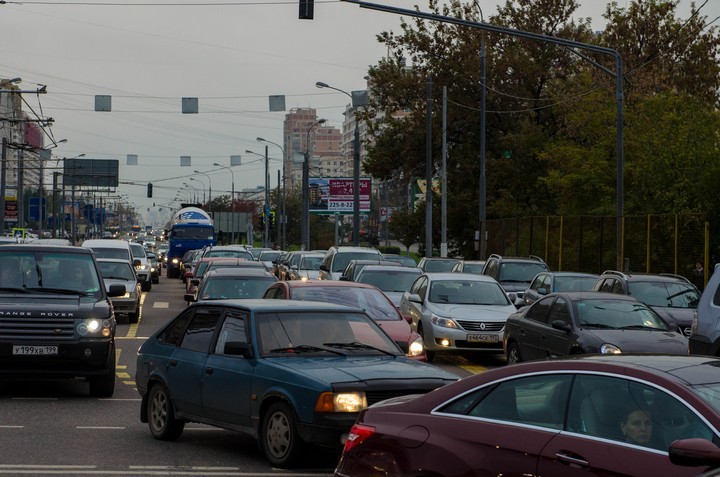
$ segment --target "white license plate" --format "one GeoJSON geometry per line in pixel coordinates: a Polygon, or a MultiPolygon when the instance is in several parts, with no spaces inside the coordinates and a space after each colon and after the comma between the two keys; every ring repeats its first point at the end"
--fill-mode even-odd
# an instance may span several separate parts
{"type": "Polygon", "coordinates": [[[494,334],[467,334],[467,341],[470,342],[493,343],[499,342],[498,335],[494,334]]]}
{"type": "Polygon", "coordinates": [[[58,355],[58,346],[35,346],[17,345],[13,345],[13,355],[58,355]]]}

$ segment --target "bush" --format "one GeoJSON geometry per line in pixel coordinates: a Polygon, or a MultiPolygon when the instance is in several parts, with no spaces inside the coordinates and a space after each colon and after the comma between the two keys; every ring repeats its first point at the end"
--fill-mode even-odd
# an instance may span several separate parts
{"type": "Polygon", "coordinates": [[[379,246],[378,249],[381,253],[385,254],[389,253],[390,254],[401,254],[401,248],[397,246],[379,246]]]}

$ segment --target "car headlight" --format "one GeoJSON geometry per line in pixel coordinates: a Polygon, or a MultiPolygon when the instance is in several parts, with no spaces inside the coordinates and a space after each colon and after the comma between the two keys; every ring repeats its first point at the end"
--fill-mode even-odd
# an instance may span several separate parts
{"type": "Polygon", "coordinates": [[[411,357],[422,355],[424,351],[424,343],[422,337],[419,337],[411,343],[409,347],[407,355],[411,357]]]}
{"type": "Polygon", "coordinates": [[[177,265],[179,263],[179,259],[175,258],[173,258],[172,261],[172,263],[177,265]]]}
{"type": "Polygon", "coordinates": [[[697,311],[694,311],[692,320],[691,325],[691,330],[690,334],[693,335],[697,333],[698,321],[697,311]]]}
{"type": "Polygon", "coordinates": [[[301,276],[300,279],[302,281],[307,281],[308,279],[308,277],[306,276],[301,276]]]}
{"type": "Polygon", "coordinates": [[[318,398],[315,408],[315,412],[340,412],[355,413],[367,408],[367,399],[364,392],[323,392],[318,398]]]}
{"type": "Polygon", "coordinates": [[[607,344],[603,344],[600,348],[600,352],[603,354],[622,354],[622,353],[621,349],[614,345],[605,343],[607,344]]]}
{"type": "Polygon", "coordinates": [[[140,270],[143,271],[148,269],[148,266],[146,264],[143,264],[136,266],[136,270],[140,270]]]}
{"type": "Polygon", "coordinates": [[[155,270],[157,269],[153,266],[154,267],[150,267],[150,271],[153,272],[157,271],[155,270]]]}
{"type": "Polygon", "coordinates": [[[459,329],[459,327],[452,319],[448,318],[441,317],[434,314],[431,314],[431,323],[437,326],[455,329],[459,329]]]}
{"type": "Polygon", "coordinates": [[[77,325],[77,331],[80,336],[92,336],[90,335],[107,337],[111,335],[111,321],[107,319],[91,318],[85,320],[77,325]]]}

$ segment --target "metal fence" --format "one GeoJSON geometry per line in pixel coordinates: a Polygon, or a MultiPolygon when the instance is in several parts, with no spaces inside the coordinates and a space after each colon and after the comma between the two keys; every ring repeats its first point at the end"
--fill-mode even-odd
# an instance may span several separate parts
{"type": "MultiPolygon", "coordinates": [[[[595,273],[617,268],[616,216],[544,216],[494,220],[487,221],[487,254],[494,253],[511,256],[537,255],[543,258],[551,269],[595,273]]],[[[621,261],[624,272],[675,273],[691,278],[691,271],[696,261],[703,263],[706,271],[711,270],[713,258],[709,256],[709,225],[704,215],[675,215],[626,216],[622,222],[622,234],[621,261]]]]}

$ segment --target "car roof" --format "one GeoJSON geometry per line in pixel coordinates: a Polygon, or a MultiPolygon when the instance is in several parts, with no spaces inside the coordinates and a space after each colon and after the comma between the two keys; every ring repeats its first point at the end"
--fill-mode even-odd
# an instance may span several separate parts
{"type": "Polygon", "coordinates": [[[543,274],[543,275],[560,276],[577,277],[598,278],[600,275],[589,273],[580,272],[562,271],[545,271],[538,273],[538,275],[543,274]]]}
{"type": "Polygon", "coordinates": [[[579,301],[585,299],[605,299],[630,301],[642,303],[632,296],[618,293],[594,291],[569,291],[565,292],[554,292],[545,296],[551,296],[564,295],[574,301],[579,301]]]}
{"type": "Polygon", "coordinates": [[[126,264],[130,265],[130,262],[128,260],[115,258],[96,258],[97,263],[98,262],[107,263],[119,263],[126,264]]]}
{"type": "Polygon", "coordinates": [[[418,268],[414,267],[409,267],[400,265],[392,264],[382,264],[384,265],[376,264],[367,265],[362,269],[361,273],[366,273],[367,271],[371,271],[396,272],[400,272],[418,275],[418,276],[422,274],[422,270],[418,268]]]}
{"type": "Polygon", "coordinates": [[[430,281],[440,281],[447,280],[456,281],[461,279],[466,281],[468,280],[484,282],[490,282],[497,283],[495,279],[487,275],[481,275],[468,273],[446,272],[425,272],[424,275],[429,277],[430,281]]]}
{"type": "Polygon", "coordinates": [[[657,274],[641,272],[622,272],[606,271],[601,274],[599,278],[617,277],[622,278],[628,281],[644,281],[651,282],[649,281],[662,282],[680,282],[687,283],[688,281],[686,278],[678,275],[670,274],[657,274]]]}
{"type": "Polygon", "coordinates": [[[26,252],[30,250],[34,250],[48,252],[59,252],[66,253],[87,254],[92,255],[92,250],[85,248],[68,245],[37,244],[36,244],[11,244],[7,245],[3,245],[0,249],[0,251],[7,252],[7,251],[26,252]]]}
{"type": "MultiPolygon", "coordinates": [[[[228,300],[213,300],[211,304],[204,302],[204,306],[228,306],[250,310],[257,312],[275,312],[298,311],[328,311],[359,312],[364,313],[363,309],[357,307],[353,307],[333,303],[312,301],[276,299],[230,299],[228,300]]],[[[198,306],[198,304],[193,304],[192,306],[198,306]]]]}
{"type": "Polygon", "coordinates": [[[235,268],[227,267],[229,268],[216,268],[209,270],[204,276],[204,280],[215,276],[222,277],[275,277],[272,274],[263,268],[245,267],[246,268],[241,267],[235,268]]]}
{"type": "Polygon", "coordinates": [[[336,253],[359,252],[364,252],[362,253],[371,252],[375,252],[378,254],[382,254],[377,249],[370,247],[346,246],[333,247],[336,253]]]}
{"type": "Polygon", "coordinates": [[[291,281],[277,282],[279,283],[283,283],[290,288],[308,288],[331,287],[354,288],[366,288],[377,289],[373,286],[365,283],[357,282],[334,280],[309,280],[305,281],[299,280],[289,280],[291,281]]]}

